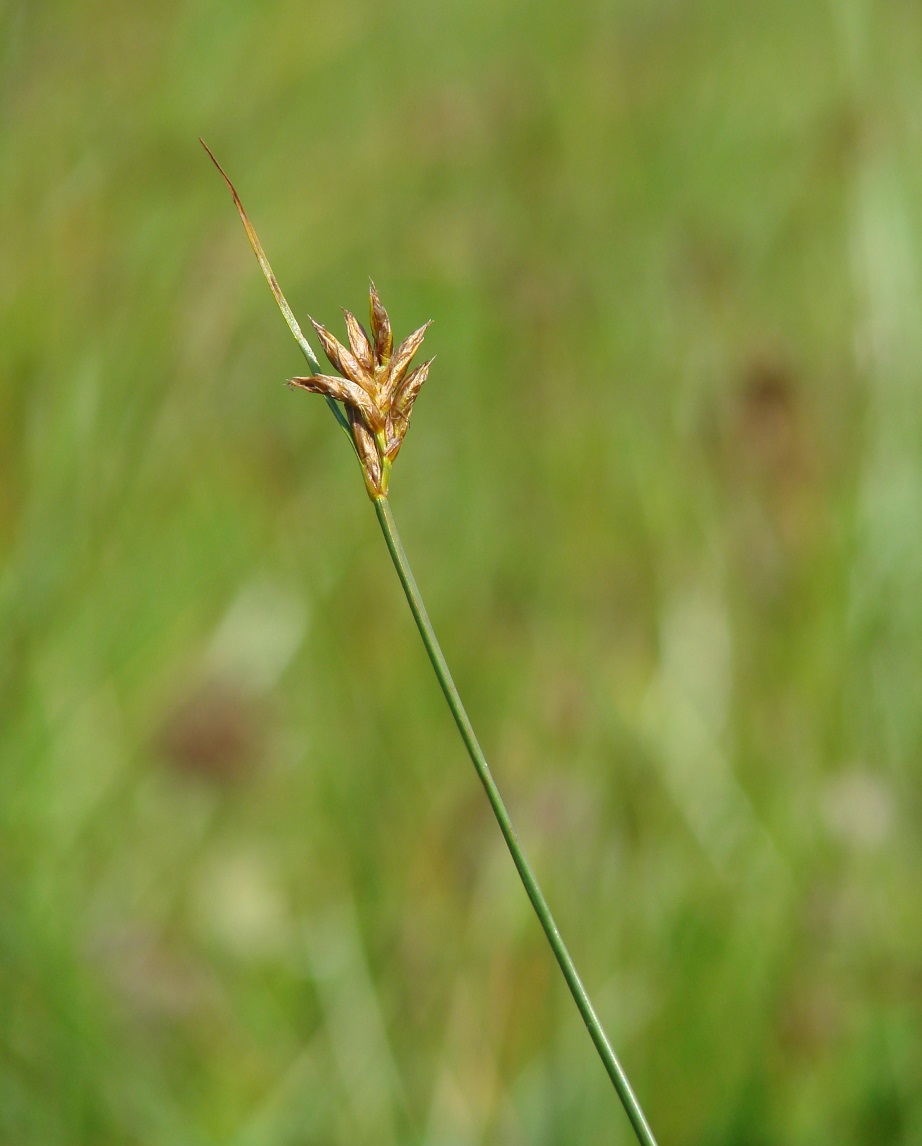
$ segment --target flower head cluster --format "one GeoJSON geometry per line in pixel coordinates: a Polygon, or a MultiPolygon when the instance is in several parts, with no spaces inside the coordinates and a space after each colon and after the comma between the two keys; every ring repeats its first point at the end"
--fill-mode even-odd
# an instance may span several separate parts
{"type": "Polygon", "coordinates": [[[390,468],[405,436],[414,402],[428,374],[432,358],[409,372],[409,367],[423,340],[428,322],[404,339],[395,350],[389,317],[372,282],[370,286],[370,335],[350,311],[343,309],[350,348],[340,343],[326,328],[313,319],[311,321],[327,357],[339,376],[319,374],[289,379],[289,384],[342,403],[345,408],[355,447],[363,468],[370,495],[374,498],[386,494],[390,468]]]}

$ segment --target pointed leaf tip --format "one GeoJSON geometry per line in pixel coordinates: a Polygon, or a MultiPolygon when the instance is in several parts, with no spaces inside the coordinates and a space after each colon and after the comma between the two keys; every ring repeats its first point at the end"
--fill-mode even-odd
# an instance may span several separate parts
{"type": "Polygon", "coordinates": [[[211,150],[202,137],[198,137],[199,141],[230,189],[236,202],[238,197],[235,189],[227,174],[211,150]]]}

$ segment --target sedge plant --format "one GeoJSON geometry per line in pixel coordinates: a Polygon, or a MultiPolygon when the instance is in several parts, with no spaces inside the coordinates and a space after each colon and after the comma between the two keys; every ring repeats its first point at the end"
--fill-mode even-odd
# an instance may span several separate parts
{"type": "Polygon", "coordinates": [[[227,184],[260,267],[282,313],[312,371],[309,375],[289,378],[289,386],[322,395],[352,445],[389,552],[434,671],[526,891],[601,1060],[624,1107],[638,1141],[644,1146],[656,1146],[654,1135],[625,1072],[601,1024],[518,837],[444,657],[399,534],[388,496],[390,472],[406,433],[415,400],[428,376],[432,358],[409,370],[429,325],[428,321],[395,346],[389,315],[371,281],[368,332],[350,311],[344,309],[348,348],[312,317],[310,321],[325,354],[336,374],[325,374],[282,291],[233,184],[203,140],[203,146],[227,184]]]}

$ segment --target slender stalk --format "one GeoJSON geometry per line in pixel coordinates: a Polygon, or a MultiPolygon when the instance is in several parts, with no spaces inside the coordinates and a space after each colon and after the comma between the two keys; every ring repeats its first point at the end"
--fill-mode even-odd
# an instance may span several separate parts
{"type": "Polygon", "coordinates": [[[590,1035],[623,1105],[639,1142],[644,1146],[656,1146],[656,1140],[626,1075],[602,1027],[523,849],[462,702],[439,644],[401,541],[387,496],[374,499],[375,510],[390,553],[427,652],[454,719],[486,793],[514,863],[590,1035]]]}
{"type": "MultiPolygon", "coordinates": [[[[370,286],[371,325],[375,348],[353,316],[346,314],[352,352],[347,351],[323,327],[313,324],[334,368],[363,391],[364,403],[350,403],[335,380],[319,375],[290,382],[311,382],[310,388],[325,394],[331,411],[352,442],[390,552],[433,668],[484,788],[515,865],[591,1037],[622,1102],[641,1146],[656,1146],[655,1139],[625,1073],[606,1036],[524,852],[463,705],[438,642],[397,531],[386,494],[391,462],[405,433],[412,404],[429,371],[427,362],[405,377],[407,367],[422,340],[428,323],[403,342],[391,360],[392,342],[390,321],[372,282],[370,286]],[[368,425],[369,401],[381,424],[368,425]],[[340,400],[350,407],[350,421],[342,411],[340,400]],[[372,360],[376,372],[385,371],[383,384],[378,373],[370,374],[372,360]],[[396,394],[389,388],[402,385],[396,394]]],[[[319,363],[288,304],[234,186],[206,144],[201,141],[230,190],[252,248],[286,322],[312,368],[319,371],[319,363]]]]}

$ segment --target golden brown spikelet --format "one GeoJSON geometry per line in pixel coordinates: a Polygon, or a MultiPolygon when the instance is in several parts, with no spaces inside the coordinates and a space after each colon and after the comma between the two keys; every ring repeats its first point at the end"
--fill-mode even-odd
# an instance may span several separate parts
{"type": "Polygon", "coordinates": [[[363,327],[351,312],[343,307],[343,312],[346,323],[351,349],[356,358],[365,369],[370,372],[374,370],[375,363],[373,350],[367,334],[363,327]]]}
{"type": "Polygon", "coordinates": [[[377,362],[386,365],[390,360],[393,344],[393,339],[389,317],[378,295],[374,282],[370,279],[370,320],[375,347],[375,355],[377,362]]]}
{"type": "Polygon", "coordinates": [[[410,363],[421,345],[426,332],[431,322],[427,322],[402,341],[391,359],[385,389],[386,401],[392,400],[395,390],[403,380],[410,363]]]}
{"type": "Polygon", "coordinates": [[[361,363],[350,350],[345,347],[323,326],[311,318],[310,320],[320,340],[327,357],[333,367],[347,378],[359,385],[368,393],[373,395],[375,391],[375,382],[370,370],[361,363]]]}
{"type": "Polygon", "coordinates": [[[386,491],[383,462],[376,437],[372,433],[355,408],[349,408],[348,413],[349,421],[358,456],[363,468],[367,488],[372,498],[383,496],[386,491]]]}
{"type": "Polygon", "coordinates": [[[378,406],[361,386],[349,379],[325,375],[316,375],[307,377],[293,377],[288,380],[289,385],[323,395],[335,401],[340,401],[348,408],[356,408],[376,434],[385,428],[385,419],[378,406]]]}

